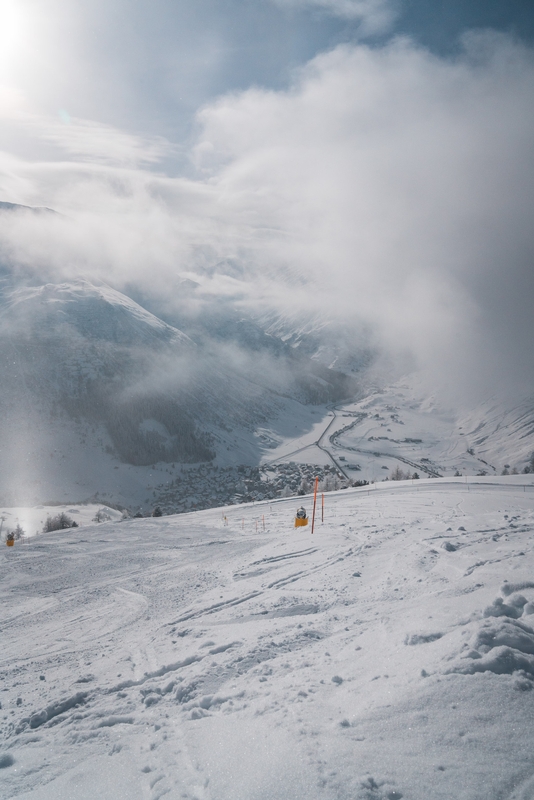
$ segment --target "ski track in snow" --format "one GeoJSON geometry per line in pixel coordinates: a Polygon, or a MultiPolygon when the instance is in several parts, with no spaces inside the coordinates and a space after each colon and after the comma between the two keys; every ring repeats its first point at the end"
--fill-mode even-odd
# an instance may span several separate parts
{"type": "Polygon", "coordinates": [[[441,479],[326,495],[326,520],[315,528],[292,528],[297,499],[168,517],[107,523],[45,535],[0,553],[2,580],[0,798],[23,800],[150,800],[186,798],[193,800],[461,800],[533,800],[534,782],[531,724],[534,707],[534,485],[524,476],[469,486],[441,479]]]}

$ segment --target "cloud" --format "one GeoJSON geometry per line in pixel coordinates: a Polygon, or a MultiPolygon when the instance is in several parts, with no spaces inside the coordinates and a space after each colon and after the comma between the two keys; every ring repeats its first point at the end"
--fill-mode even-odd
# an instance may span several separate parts
{"type": "MultiPolygon", "coordinates": [[[[276,312],[299,319],[335,318],[350,328],[372,330],[375,341],[396,360],[410,353],[436,382],[485,393],[509,385],[514,393],[533,388],[534,355],[527,336],[531,326],[534,184],[534,62],[532,52],[506,37],[488,33],[467,36],[457,58],[440,58],[402,38],[383,47],[343,46],[318,56],[297,73],[291,87],[282,91],[254,89],[222,96],[198,112],[196,140],[190,154],[198,176],[177,178],[151,172],[141,166],[153,158],[152,144],[119,132],[110,137],[117,149],[111,163],[101,163],[99,138],[85,164],[73,157],[79,145],[53,123],[54,146],[62,147],[66,158],[35,163],[5,153],[0,160],[2,199],[55,207],[65,215],[51,222],[36,218],[0,223],[1,250],[6,258],[64,277],[82,272],[122,285],[135,283],[171,305],[184,276],[200,283],[196,303],[234,303],[262,312],[276,312]]],[[[51,136],[48,122],[42,125],[42,137],[51,136]]],[[[81,127],[80,141],[90,129],[81,127]]]]}
{"type": "Polygon", "coordinates": [[[278,6],[293,8],[319,9],[334,16],[345,19],[360,22],[363,33],[368,34],[381,33],[390,29],[392,23],[396,16],[396,6],[391,0],[273,0],[278,6]]]}
{"type": "Polygon", "coordinates": [[[119,131],[110,125],[98,124],[92,121],[69,117],[67,122],[50,121],[46,125],[40,120],[29,121],[25,123],[38,128],[41,136],[71,156],[92,163],[114,164],[129,166],[156,163],[169,153],[171,149],[170,143],[161,137],[142,137],[119,131]]]}
{"type": "Polygon", "coordinates": [[[284,285],[284,271],[313,286],[312,292],[298,290],[312,310],[320,306],[346,317],[362,318],[376,328],[389,349],[404,343],[426,367],[449,381],[472,381],[475,367],[485,388],[510,380],[529,383],[534,372],[531,350],[523,337],[529,320],[524,298],[533,296],[533,274],[527,253],[532,253],[534,174],[529,154],[534,143],[533,53],[502,36],[474,33],[465,39],[463,53],[455,60],[438,58],[402,38],[383,48],[341,47],[312,61],[289,92],[279,93],[254,90],[221,100],[200,113],[203,135],[197,150],[199,167],[211,172],[211,181],[228,203],[245,196],[247,220],[256,227],[256,258],[267,272],[279,267],[275,282],[284,285]]]}
{"type": "Polygon", "coordinates": [[[104,164],[129,167],[157,163],[170,154],[173,149],[170,143],[162,137],[153,136],[149,137],[123,131],[109,125],[70,116],[65,110],[60,110],[57,117],[34,113],[28,109],[25,100],[12,91],[6,91],[0,97],[0,119],[3,124],[0,142],[26,140],[34,154],[42,152],[57,159],[72,159],[93,164],[104,164]]]}

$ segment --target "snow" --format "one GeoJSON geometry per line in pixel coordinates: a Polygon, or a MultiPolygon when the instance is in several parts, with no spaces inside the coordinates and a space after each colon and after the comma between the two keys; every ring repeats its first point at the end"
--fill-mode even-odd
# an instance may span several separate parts
{"type": "Polygon", "coordinates": [[[195,798],[199,800],[390,800],[533,798],[534,794],[531,729],[534,706],[534,545],[533,475],[388,483],[327,494],[324,524],[318,514],[315,529],[292,527],[298,498],[159,518],[107,522],[40,536],[0,551],[2,615],[0,797],[30,800],[195,798]]]}

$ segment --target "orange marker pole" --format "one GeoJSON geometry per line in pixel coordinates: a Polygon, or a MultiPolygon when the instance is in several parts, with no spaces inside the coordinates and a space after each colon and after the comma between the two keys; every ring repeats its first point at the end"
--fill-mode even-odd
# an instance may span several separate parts
{"type": "Polygon", "coordinates": [[[314,495],[313,511],[312,518],[312,527],[311,532],[313,535],[314,531],[315,516],[316,510],[317,492],[319,479],[318,477],[315,478],[314,495]]]}
{"type": "Polygon", "coordinates": [[[244,517],[242,520],[242,529],[244,529],[244,517]]]}
{"type": "Polygon", "coordinates": [[[266,516],[262,515],[263,529],[264,531],[265,529],[265,517],[266,516]]]}
{"type": "Polygon", "coordinates": [[[324,522],[324,493],[322,493],[322,518],[321,520],[323,524],[324,522]]]}

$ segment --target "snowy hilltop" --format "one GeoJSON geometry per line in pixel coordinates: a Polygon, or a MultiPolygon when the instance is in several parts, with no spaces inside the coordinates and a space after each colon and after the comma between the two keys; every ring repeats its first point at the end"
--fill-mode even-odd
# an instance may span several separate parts
{"type": "Polygon", "coordinates": [[[534,526],[532,475],[390,482],[329,494],[314,527],[293,528],[294,513],[301,502],[311,512],[311,496],[146,520],[110,521],[39,536],[1,551],[3,627],[1,665],[3,687],[0,797],[4,800],[158,800],[162,798],[201,800],[480,800],[526,800],[534,790],[530,736],[534,697],[534,575],[532,568],[534,526]]]}

